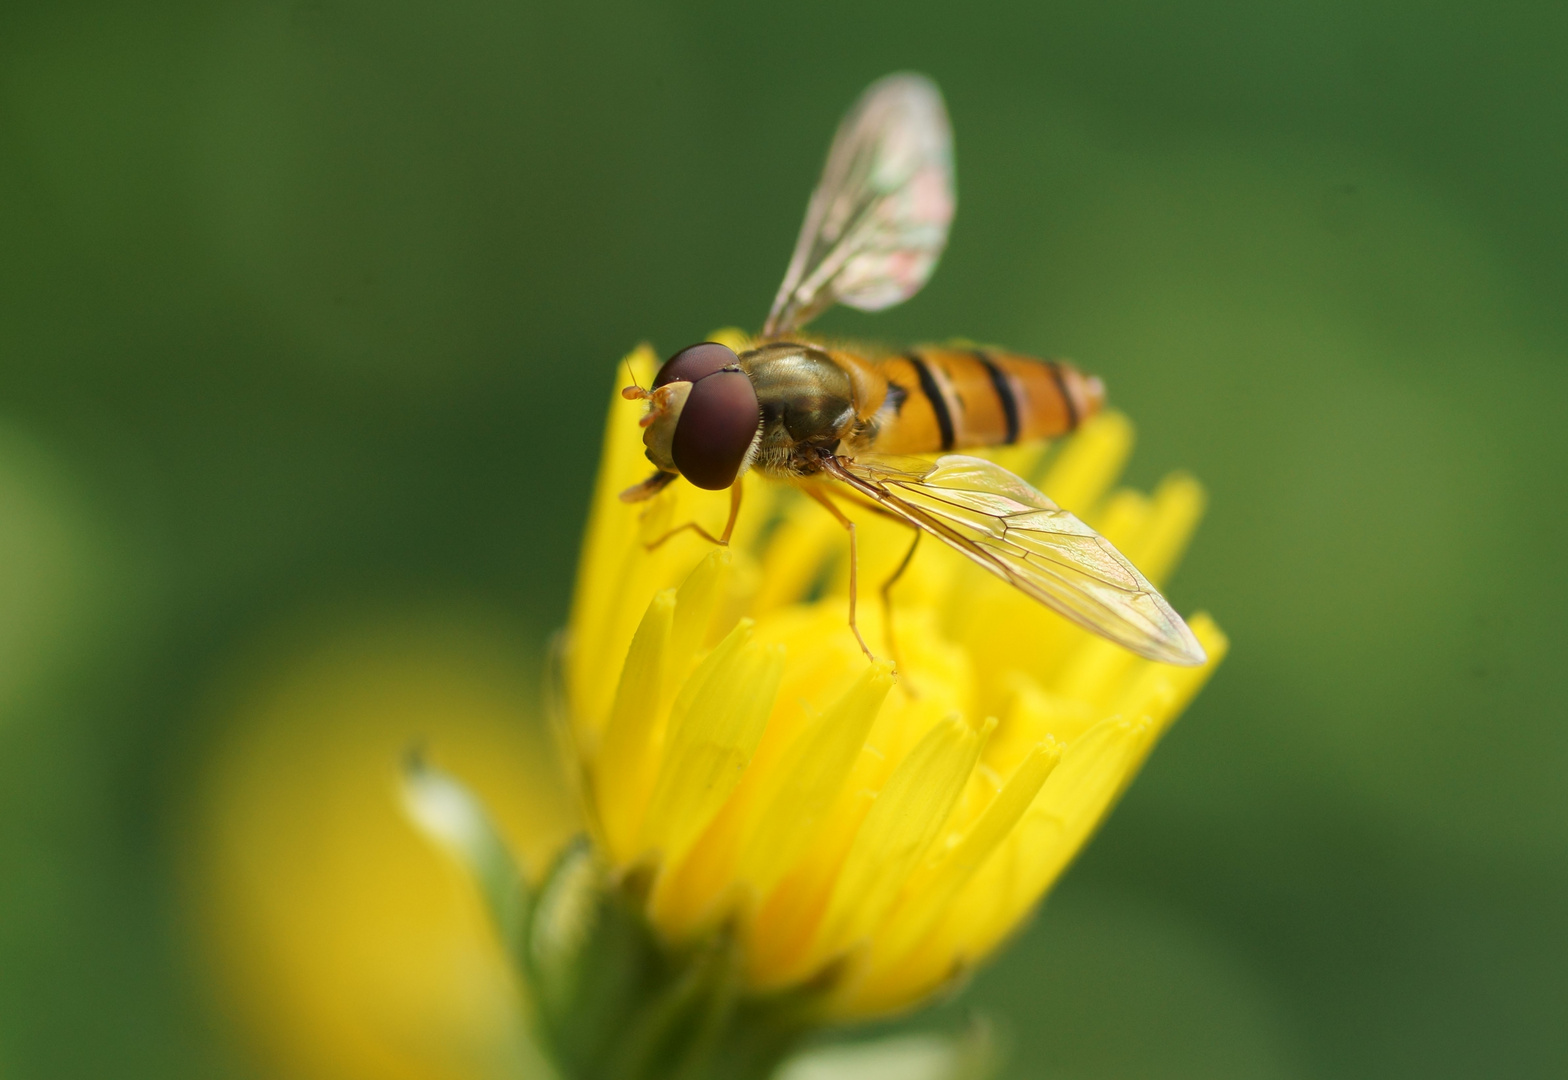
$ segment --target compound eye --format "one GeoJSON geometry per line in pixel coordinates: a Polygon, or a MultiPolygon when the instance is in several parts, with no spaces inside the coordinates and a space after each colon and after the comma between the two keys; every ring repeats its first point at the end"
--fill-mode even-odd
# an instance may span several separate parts
{"type": "Polygon", "coordinates": [[[724,368],[738,366],[738,358],[732,350],[721,344],[713,342],[704,342],[684,348],[672,356],[659,371],[653,383],[652,390],[671,382],[678,381],[696,382],[724,368]]]}
{"type": "Polygon", "coordinates": [[[685,479],[701,489],[718,490],[729,487],[735,480],[760,424],[760,411],[757,396],[750,377],[741,371],[717,371],[694,383],[680,414],[672,439],[671,458],[685,479]]]}

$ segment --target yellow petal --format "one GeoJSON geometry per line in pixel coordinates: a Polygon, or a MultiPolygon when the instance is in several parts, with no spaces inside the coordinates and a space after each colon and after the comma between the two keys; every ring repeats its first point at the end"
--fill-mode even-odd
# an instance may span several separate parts
{"type": "MultiPolygon", "coordinates": [[[[618,493],[647,475],[646,459],[640,454],[640,429],[637,422],[644,406],[638,403],[613,395],[601,448],[601,466],[591,505],[590,523],[579,564],[569,632],[568,674],[575,723],[594,729],[608,708],[615,683],[603,677],[602,670],[607,659],[600,650],[618,644],[609,639],[621,610],[618,601],[630,570],[628,557],[631,538],[625,528],[617,528],[611,520],[624,514],[627,508],[618,502],[618,493]]],[[[645,343],[624,358],[639,379],[649,379],[657,358],[645,343]]]]}
{"type": "Polygon", "coordinates": [[[676,862],[734,788],[759,741],[776,692],[783,665],[783,649],[752,645],[752,623],[745,619],[698,665],[678,694],[670,713],[664,758],[642,824],[640,849],[657,851],[667,866],[676,862]]]}
{"type": "Polygon", "coordinates": [[[1207,496],[1204,488],[1196,479],[1185,473],[1174,473],[1164,479],[1153,496],[1153,509],[1147,530],[1130,556],[1151,581],[1157,584],[1164,583],[1185,551],[1206,507],[1207,496]]]}
{"type": "Polygon", "coordinates": [[[667,656],[676,606],[676,590],[663,590],[653,598],[628,651],[608,724],[592,770],[592,782],[601,825],[611,858],[623,862],[632,859],[641,811],[645,804],[661,757],[656,736],[669,660],[667,656]]]}
{"type": "Polygon", "coordinates": [[[995,722],[991,720],[979,731],[953,717],[935,726],[894,771],[862,825],[841,872],[813,950],[820,956],[830,955],[870,933],[894,901],[910,874],[930,847],[957,802],[995,722]]]}
{"type": "Polygon", "coordinates": [[[812,838],[824,814],[837,799],[865,743],[866,738],[893,683],[892,664],[881,661],[868,667],[861,678],[834,707],[810,723],[796,738],[772,772],[773,780],[737,871],[761,893],[770,889],[799,855],[804,844],[812,838]]]}
{"type": "Polygon", "coordinates": [[[838,996],[845,1011],[874,1013],[926,981],[919,964],[904,963],[948,911],[955,897],[1014,829],[1059,761],[1063,750],[1055,742],[1035,745],[973,826],[939,859],[919,868],[905,886],[898,904],[886,921],[884,931],[875,938],[865,961],[865,971],[838,996]]]}
{"type": "MultiPolygon", "coordinates": [[[[687,935],[724,916],[726,905],[760,897],[769,892],[817,834],[824,818],[838,799],[865,742],[865,738],[893,682],[891,663],[864,666],[856,683],[826,713],[809,715],[785,746],[771,753],[761,747],[738,789],[680,866],[662,880],[652,902],[653,919],[676,935],[687,935]]],[[[765,738],[773,738],[776,716],[765,738]]]]}
{"type": "Polygon", "coordinates": [[[676,684],[690,671],[695,658],[708,643],[710,627],[725,595],[725,588],[733,557],[727,548],[716,548],[701,561],[681,586],[672,629],[671,663],[675,666],[671,672],[676,684]]]}
{"type": "Polygon", "coordinates": [[[1132,449],[1134,438],[1133,426],[1124,414],[1108,410],[1083,425],[1073,438],[1064,442],[1042,481],[1041,489],[1061,506],[1081,516],[1087,515],[1121,472],[1132,449]]]}

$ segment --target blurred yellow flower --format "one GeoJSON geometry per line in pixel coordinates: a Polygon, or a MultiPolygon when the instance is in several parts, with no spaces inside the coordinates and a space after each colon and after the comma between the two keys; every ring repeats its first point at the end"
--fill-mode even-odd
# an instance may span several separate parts
{"type": "MultiPolygon", "coordinates": [[[[613,401],[564,654],[565,704],[584,798],[604,857],[643,899],[648,919],[668,946],[679,948],[722,928],[737,938],[745,986],[757,995],[810,984],[820,1020],[879,1016],[915,1005],[971,969],[1022,923],[1101,821],[1153,746],[1225,655],[1226,638],[1206,615],[1189,620],[1210,659],[1202,668],[1178,668],[1146,661],[1078,628],[958,557],[926,544],[894,592],[900,666],[867,662],[846,625],[847,547],[842,530],[822,509],[789,487],[748,478],[744,509],[731,547],[715,548],[687,530],[651,552],[646,542],[693,518],[718,533],[729,497],[677,482],[650,503],[629,507],[616,496],[646,475],[637,402],[613,401]]],[[[1202,512],[1203,490],[1187,476],[1170,476],[1152,496],[1110,489],[1132,447],[1132,425],[1111,412],[1056,448],[1009,448],[993,457],[1102,531],[1157,584],[1169,576],[1202,512]]],[[[861,522],[862,582],[884,579],[909,545],[904,528],[868,516],[861,522]]],[[[873,648],[890,652],[876,605],[861,604],[861,624],[873,648]]],[[[645,346],[626,359],[639,381],[652,379],[658,358],[645,346]]]]}
{"type": "Polygon", "coordinates": [[[524,638],[472,611],[439,609],[322,619],[319,611],[279,636],[286,646],[254,650],[237,663],[213,694],[209,712],[222,733],[205,756],[181,839],[194,923],[213,979],[214,1003],[255,1055],[259,1075],[312,1080],[498,1080],[526,1075],[530,1054],[511,972],[466,875],[432,849],[400,811],[396,795],[397,765],[412,743],[426,742],[484,793],[495,820],[520,855],[538,867],[578,828],[541,724],[524,638]]]}

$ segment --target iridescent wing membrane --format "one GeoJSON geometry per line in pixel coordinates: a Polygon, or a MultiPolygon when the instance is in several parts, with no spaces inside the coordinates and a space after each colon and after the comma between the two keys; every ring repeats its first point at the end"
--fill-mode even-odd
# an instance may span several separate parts
{"type": "Polygon", "coordinates": [[[797,329],[836,302],[870,312],[908,300],[929,278],[945,245],[955,205],[951,130],[942,98],[933,82],[921,75],[902,73],[886,76],[867,89],[839,126],[784,279],[763,330],[768,336],[797,329]]]}
{"type": "MultiPolygon", "coordinates": [[[[763,329],[766,336],[791,332],[837,302],[871,312],[908,300],[928,281],[944,248],[955,206],[951,129],[940,93],[928,78],[903,72],[885,77],[867,89],[839,126],[782,284],[763,329]]],[[[1188,627],[1141,573],[1104,538],[1021,479],[985,460],[950,454],[933,463],[919,460],[823,458],[826,471],[906,522],[938,538],[1019,589],[1081,625],[1151,659],[1185,666],[1204,662],[1204,652],[1188,627]]]]}
{"type": "Polygon", "coordinates": [[[1021,479],[989,461],[962,455],[946,455],[934,461],[869,457],[861,459],[833,458],[824,460],[828,472],[905,521],[948,544],[1019,589],[1077,623],[1151,660],[1180,665],[1201,665],[1207,657],[1192,632],[1159,592],[1111,543],[1021,479]]]}

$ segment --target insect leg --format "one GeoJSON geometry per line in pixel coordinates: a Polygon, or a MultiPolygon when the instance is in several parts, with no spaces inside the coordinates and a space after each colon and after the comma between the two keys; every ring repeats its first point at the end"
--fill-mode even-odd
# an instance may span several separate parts
{"type": "Polygon", "coordinates": [[[857,641],[868,659],[875,661],[875,656],[866,644],[857,626],[856,617],[858,586],[858,555],[855,523],[851,520],[829,499],[827,495],[814,487],[807,486],[803,489],[814,499],[824,506],[849,533],[850,547],[849,616],[849,626],[857,641]]]}
{"type": "Polygon", "coordinates": [[[620,500],[627,503],[641,502],[652,498],[660,492],[676,479],[677,475],[659,470],[647,479],[621,492],[619,496],[620,500]]]}
{"type": "Polygon", "coordinates": [[[741,477],[737,477],[730,489],[730,507],[728,519],[720,538],[719,544],[727,546],[731,537],[739,515],[743,494],[743,481],[741,477]]]}
{"type": "Polygon", "coordinates": [[[913,533],[913,539],[905,555],[893,573],[885,580],[880,589],[884,616],[884,634],[896,668],[902,667],[894,631],[893,607],[891,597],[891,590],[909,567],[918,547],[922,534],[917,528],[913,533]]]}
{"type": "Polygon", "coordinates": [[[731,496],[729,514],[724,528],[720,536],[716,538],[695,521],[691,521],[670,530],[645,546],[648,551],[653,551],[680,532],[690,529],[711,543],[721,546],[728,546],[739,515],[743,493],[742,480],[738,478],[730,489],[731,496]]]}
{"type": "MultiPolygon", "coordinates": [[[[910,546],[900,563],[880,587],[884,617],[884,638],[897,670],[903,670],[894,630],[894,622],[891,595],[892,588],[906,571],[911,563],[923,533],[906,519],[871,501],[857,498],[855,502],[856,506],[912,529],[914,535],[910,546]]],[[[905,691],[914,697],[914,689],[905,676],[905,691]]]]}
{"type": "MultiPolygon", "coordinates": [[[[858,507],[909,528],[913,531],[912,543],[898,566],[880,587],[884,617],[884,636],[896,668],[902,668],[893,627],[894,623],[891,596],[892,588],[906,571],[911,563],[923,533],[905,518],[867,499],[855,497],[854,504],[858,507]]],[[[910,689],[906,682],[906,690],[910,689]]]]}

